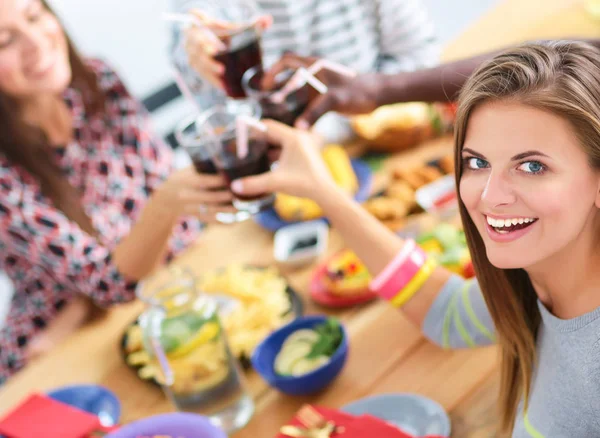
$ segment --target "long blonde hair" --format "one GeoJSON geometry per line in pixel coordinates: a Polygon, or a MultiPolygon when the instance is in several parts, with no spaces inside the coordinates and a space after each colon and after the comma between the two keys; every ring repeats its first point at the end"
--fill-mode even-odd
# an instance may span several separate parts
{"type": "MultiPolygon", "coordinates": [[[[600,51],[585,43],[570,41],[557,41],[523,45],[500,54],[480,67],[467,82],[460,94],[455,131],[455,163],[461,163],[461,153],[470,116],[477,107],[491,101],[511,101],[553,113],[567,120],[573,128],[592,168],[600,169],[600,51]]],[[[483,241],[468,213],[463,202],[459,201],[460,213],[472,256],[477,277],[496,328],[501,351],[501,381],[500,406],[502,410],[502,426],[505,431],[512,429],[519,403],[523,397],[526,410],[536,356],[536,336],[540,321],[540,314],[537,305],[537,296],[527,273],[521,269],[500,269],[493,266],[488,259],[483,241]]],[[[457,165],[456,182],[458,188],[462,175],[462,166],[457,165]]]]}

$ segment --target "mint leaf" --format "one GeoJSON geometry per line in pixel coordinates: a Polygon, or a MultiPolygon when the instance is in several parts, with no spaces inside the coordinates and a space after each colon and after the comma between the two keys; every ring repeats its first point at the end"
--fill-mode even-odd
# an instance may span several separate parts
{"type": "Polygon", "coordinates": [[[314,343],[310,352],[307,356],[307,358],[312,359],[321,356],[326,356],[331,357],[340,346],[342,339],[342,333],[339,321],[335,318],[328,318],[326,322],[317,326],[315,326],[313,330],[319,335],[319,339],[314,343]]]}

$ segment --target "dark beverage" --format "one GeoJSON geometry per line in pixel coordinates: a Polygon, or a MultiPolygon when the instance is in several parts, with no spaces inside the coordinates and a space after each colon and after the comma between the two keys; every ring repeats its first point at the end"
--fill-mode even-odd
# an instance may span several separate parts
{"type": "MultiPolygon", "coordinates": [[[[270,170],[270,161],[268,157],[266,146],[263,141],[251,139],[248,146],[249,151],[247,156],[243,158],[239,158],[233,154],[223,157],[221,161],[220,169],[229,184],[235,180],[241,178],[265,173],[270,170]]],[[[264,198],[267,194],[262,194],[250,196],[245,196],[234,193],[235,197],[244,201],[252,201],[257,199],[264,198]]],[[[228,151],[235,151],[235,140],[230,140],[230,144],[224,148],[228,151]]]]}
{"type": "Polygon", "coordinates": [[[262,65],[262,55],[258,37],[254,28],[250,28],[243,31],[237,34],[221,38],[224,43],[230,48],[226,51],[220,52],[215,56],[215,60],[223,64],[225,68],[225,72],[223,76],[223,85],[228,96],[234,98],[245,98],[246,94],[242,85],[242,78],[245,72],[251,68],[262,65]]]}
{"type": "Polygon", "coordinates": [[[262,69],[254,68],[247,72],[246,76],[243,80],[247,95],[257,100],[261,108],[262,117],[275,120],[285,124],[289,126],[293,126],[298,117],[306,110],[311,98],[309,85],[305,85],[288,93],[286,97],[281,101],[277,101],[273,100],[272,96],[284,87],[294,74],[294,70],[287,70],[278,75],[276,87],[269,89],[265,89],[262,83],[263,73],[262,69]]]}
{"type": "Polygon", "coordinates": [[[308,91],[305,86],[300,89],[290,93],[282,103],[276,103],[272,101],[270,97],[266,96],[260,99],[259,103],[261,106],[263,117],[275,120],[285,124],[289,126],[293,126],[298,117],[304,112],[308,105],[308,91]]]}
{"type": "Polygon", "coordinates": [[[198,173],[207,174],[216,174],[217,170],[212,160],[193,160],[194,167],[195,167],[198,172],[198,173]]]}
{"type": "Polygon", "coordinates": [[[195,156],[190,154],[192,162],[194,166],[198,173],[207,174],[217,174],[217,169],[212,159],[208,158],[204,158],[197,155],[195,156]]]}

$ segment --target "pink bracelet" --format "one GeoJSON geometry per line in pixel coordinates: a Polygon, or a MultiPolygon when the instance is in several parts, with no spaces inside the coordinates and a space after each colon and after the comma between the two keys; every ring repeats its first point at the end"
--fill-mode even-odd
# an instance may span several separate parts
{"type": "Polygon", "coordinates": [[[383,286],[395,273],[400,265],[402,265],[406,259],[414,249],[416,246],[415,240],[407,240],[405,244],[400,251],[384,269],[380,274],[371,281],[370,286],[371,290],[380,290],[383,286]]]}
{"type": "Polygon", "coordinates": [[[412,279],[419,271],[426,261],[427,257],[426,253],[411,240],[405,246],[389,265],[384,270],[384,271],[371,282],[370,288],[383,298],[389,301],[393,299],[412,279]]]}

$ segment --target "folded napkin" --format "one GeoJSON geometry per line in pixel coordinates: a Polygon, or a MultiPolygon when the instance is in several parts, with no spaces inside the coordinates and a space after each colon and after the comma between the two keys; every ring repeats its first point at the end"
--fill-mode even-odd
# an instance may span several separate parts
{"type": "Polygon", "coordinates": [[[55,438],[93,438],[102,436],[117,427],[106,428],[101,425],[98,417],[40,394],[33,394],[18,406],[0,421],[0,434],[8,438],[30,438],[34,437],[55,438]]]}
{"type": "Polygon", "coordinates": [[[396,426],[390,424],[376,417],[369,415],[361,415],[363,416],[356,417],[356,419],[352,426],[353,432],[357,438],[369,436],[381,438],[448,438],[446,437],[430,435],[420,437],[422,436],[417,437],[403,431],[396,426]]]}
{"type": "MultiPolygon", "coordinates": [[[[354,416],[337,410],[322,407],[314,406],[312,407],[328,420],[332,421],[339,427],[344,427],[343,433],[336,433],[332,434],[332,438],[371,438],[375,437],[380,438],[445,438],[432,436],[422,437],[415,437],[402,431],[398,428],[376,417],[369,415],[354,416]]],[[[300,427],[305,427],[296,416],[287,424],[300,427]]],[[[280,433],[276,438],[286,438],[287,436],[280,433]]]]}

